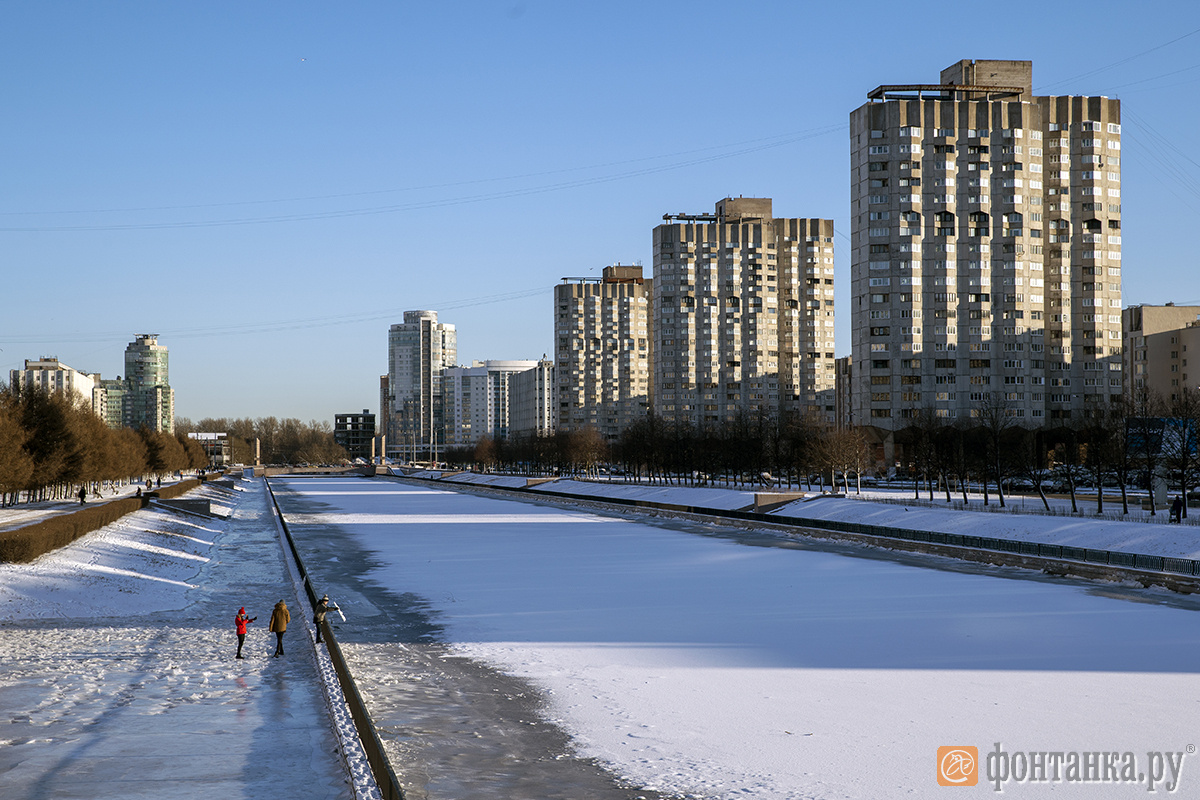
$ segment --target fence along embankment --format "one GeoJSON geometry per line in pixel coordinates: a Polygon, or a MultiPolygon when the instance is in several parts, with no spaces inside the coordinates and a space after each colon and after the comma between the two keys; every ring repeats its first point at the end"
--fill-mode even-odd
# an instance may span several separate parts
{"type": "MultiPolygon", "coordinates": [[[[322,637],[327,643],[327,651],[332,663],[372,773],[384,800],[405,800],[404,792],[384,752],[383,746],[362,696],[358,689],[329,622],[325,620],[322,624],[322,637]]],[[[269,481],[265,481],[278,522],[284,534],[291,557],[300,575],[310,607],[309,614],[315,609],[320,592],[313,586],[269,481]]]]}
{"type": "Polygon", "coordinates": [[[1145,586],[1158,585],[1182,593],[1200,593],[1200,560],[978,536],[919,530],[747,511],[711,508],[555,491],[544,487],[511,487],[473,484],[409,476],[401,479],[432,483],[454,490],[518,495],[530,498],[558,499],[590,503],[622,509],[657,511],[709,520],[717,519],[769,528],[800,537],[854,542],[882,548],[929,554],[976,562],[1033,569],[1056,575],[1115,581],[1132,580],[1145,586]]]}

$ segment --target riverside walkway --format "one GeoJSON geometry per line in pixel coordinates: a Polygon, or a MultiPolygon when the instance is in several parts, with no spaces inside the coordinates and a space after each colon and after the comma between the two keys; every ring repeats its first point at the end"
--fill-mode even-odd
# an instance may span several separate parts
{"type": "Polygon", "coordinates": [[[353,798],[353,793],[326,706],[306,625],[308,614],[296,601],[262,481],[241,481],[236,493],[205,486],[191,494],[230,504],[231,518],[211,520],[147,508],[30,565],[0,564],[0,734],[0,782],[5,800],[199,798],[353,798]],[[284,598],[292,612],[283,658],[272,658],[275,637],[266,630],[273,605],[284,598]],[[242,606],[259,620],[250,626],[243,660],[235,660],[234,614],[242,606]]]}

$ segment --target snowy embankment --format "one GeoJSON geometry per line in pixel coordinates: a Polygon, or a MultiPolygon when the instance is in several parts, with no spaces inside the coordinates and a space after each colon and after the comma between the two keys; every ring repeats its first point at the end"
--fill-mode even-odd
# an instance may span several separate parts
{"type": "MultiPolygon", "coordinates": [[[[604,763],[633,785],[691,798],[831,798],[941,797],[934,770],[939,745],[974,745],[982,756],[998,741],[1009,751],[1130,752],[1145,762],[1151,750],[1185,754],[1195,739],[1192,720],[1200,708],[1200,638],[1195,625],[1196,601],[1160,592],[1055,579],[1031,572],[930,560],[931,569],[889,559],[866,547],[858,557],[793,547],[746,546],[731,538],[701,535],[715,526],[592,514],[579,509],[475,497],[392,481],[289,482],[289,490],[321,507],[288,517],[295,530],[332,526],[371,553],[373,582],[422,597],[447,640],[463,654],[528,680],[544,692],[547,716],[570,733],[579,751],[604,763]]],[[[1091,798],[1123,798],[1146,792],[1147,785],[1111,783],[1075,787],[1091,798]]],[[[1037,797],[1071,788],[1059,780],[1006,788],[1037,797]]],[[[1190,793],[1200,782],[1188,754],[1179,783],[1190,793]]],[[[867,503],[840,503],[866,511],[867,503]]]]}
{"type": "MultiPolygon", "coordinates": [[[[194,577],[210,559],[216,536],[224,530],[224,521],[151,509],[131,513],[67,546],[47,554],[28,564],[0,564],[0,620],[141,616],[186,607],[188,590],[197,588],[194,577]]],[[[228,491],[203,486],[186,495],[190,498],[210,500],[214,514],[227,516],[235,502],[228,491]]]]}
{"type": "MultiPolygon", "coordinates": [[[[1020,497],[1010,499],[1010,507],[1019,508],[1021,513],[1003,513],[995,504],[985,509],[980,501],[977,511],[941,509],[923,503],[903,504],[909,492],[876,490],[860,496],[841,497],[817,494],[772,510],[775,515],[950,533],[1183,558],[1200,559],[1200,525],[1189,524],[1177,525],[1148,523],[1139,511],[1128,520],[1113,520],[1086,515],[1072,516],[1038,514],[1040,502],[1020,497]],[[871,502],[873,496],[889,502],[871,502]]],[[[598,499],[615,498],[650,501],[701,508],[744,509],[753,505],[755,492],[705,487],[654,486],[559,479],[532,487],[534,491],[592,495],[598,499]]],[[[510,487],[525,486],[524,478],[463,473],[441,482],[510,487]]]]}
{"type": "Polygon", "coordinates": [[[304,638],[308,634],[303,607],[293,599],[287,658],[270,659],[275,636],[265,631],[273,602],[292,595],[262,481],[238,481],[231,490],[208,484],[185,494],[186,499],[208,499],[219,519],[151,505],[28,564],[0,564],[0,632],[6,645],[0,653],[0,706],[12,716],[0,737],[0,768],[5,798],[79,797],[112,798],[306,797],[333,800],[379,797],[366,782],[347,783],[347,765],[355,780],[363,778],[366,760],[340,748],[333,734],[357,738],[345,707],[332,724],[304,638]],[[250,626],[243,659],[235,661],[233,616],[242,605],[259,620],[250,626]]]}

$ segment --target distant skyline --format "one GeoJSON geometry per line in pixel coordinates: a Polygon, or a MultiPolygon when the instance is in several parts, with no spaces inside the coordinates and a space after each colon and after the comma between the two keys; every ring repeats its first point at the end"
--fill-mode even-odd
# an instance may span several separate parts
{"type": "Polygon", "coordinates": [[[188,418],[269,416],[324,420],[378,405],[378,377],[387,371],[387,330],[406,310],[431,309],[458,328],[458,360],[537,359],[553,352],[552,289],[563,276],[597,276],[609,264],[652,264],[651,233],[664,213],[705,212],[726,195],[772,197],[777,215],[835,219],[837,355],[850,350],[848,116],[878,84],[935,82],[941,69],[960,59],[1032,59],[1035,94],[1101,94],[1122,98],[1123,303],[1200,304],[1200,270],[1187,238],[1200,214],[1200,103],[1200,9],[1193,4],[1099,2],[1053,9],[1029,3],[961,8],[949,14],[943,4],[862,3],[851,6],[614,3],[584,6],[543,2],[425,4],[170,4],[7,4],[0,12],[0,65],[5,70],[4,191],[0,193],[0,377],[29,359],[52,355],[81,371],[120,375],[125,345],[138,333],[156,333],[169,352],[177,415],[188,418]]]}

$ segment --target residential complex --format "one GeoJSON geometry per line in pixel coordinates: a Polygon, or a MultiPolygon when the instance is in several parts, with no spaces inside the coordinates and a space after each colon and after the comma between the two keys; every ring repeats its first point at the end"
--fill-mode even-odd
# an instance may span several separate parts
{"type": "Polygon", "coordinates": [[[389,329],[388,354],[387,396],[380,413],[389,416],[386,428],[388,454],[420,452],[433,453],[445,443],[442,381],[444,370],[455,365],[457,354],[457,341],[455,325],[439,322],[435,310],[405,311],[403,323],[393,324],[389,329]]]}
{"type": "Polygon", "coordinates": [[[507,439],[509,435],[510,395],[510,382],[513,375],[535,368],[539,362],[530,360],[474,361],[471,367],[451,367],[444,370],[443,384],[445,415],[445,443],[452,446],[473,445],[484,436],[496,439],[507,439]]]}
{"type": "Polygon", "coordinates": [[[713,214],[669,215],[654,230],[653,327],[653,412],[663,419],[699,426],[725,424],[742,414],[775,416],[784,413],[814,414],[832,422],[834,414],[834,226],[830,219],[774,218],[770,198],[725,198],[717,203],[713,214]]]}
{"type": "Polygon", "coordinates": [[[1080,417],[1089,407],[1121,394],[1121,292],[1120,101],[1103,97],[1033,96],[1031,61],[959,61],[942,72],[939,84],[880,85],[850,117],[851,173],[853,423],[874,426],[884,435],[903,427],[925,407],[948,419],[971,416],[985,400],[999,402],[1024,426],[1080,417]]]}
{"type": "Polygon", "coordinates": [[[624,429],[647,414],[650,382],[650,350],[651,344],[649,294],[640,266],[618,265],[603,268],[602,278],[566,278],[554,288],[555,324],[555,378],[557,382],[557,430],[566,432],[594,429],[610,440],[615,440],[624,429]]]}
{"type": "Polygon", "coordinates": [[[24,370],[10,370],[10,384],[14,387],[33,387],[74,397],[85,403],[111,427],[145,428],[170,433],[174,431],[174,392],[169,385],[168,348],[158,343],[156,334],[141,334],[127,346],[124,356],[125,378],[103,379],[99,373],[81,373],[51,357],[25,361],[24,370]]]}
{"type": "Polygon", "coordinates": [[[99,373],[91,374],[78,371],[50,356],[35,360],[25,359],[23,369],[10,370],[9,385],[17,389],[34,388],[50,393],[62,394],[71,398],[75,401],[85,403],[89,408],[93,407],[93,390],[102,378],[99,373]]]}
{"type": "Polygon", "coordinates": [[[1124,372],[1128,379],[1127,389],[1133,396],[1143,389],[1160,396],[1169,403],[1178,400],[1186,387],[1200,392],[1200,306],[1178,306],[1168,304],[1161,306],[1139,305],[1123,310],[1124,348],[1124,372]],[[1192,362],[1189,369],[1189,354],[1192,362]]]}

